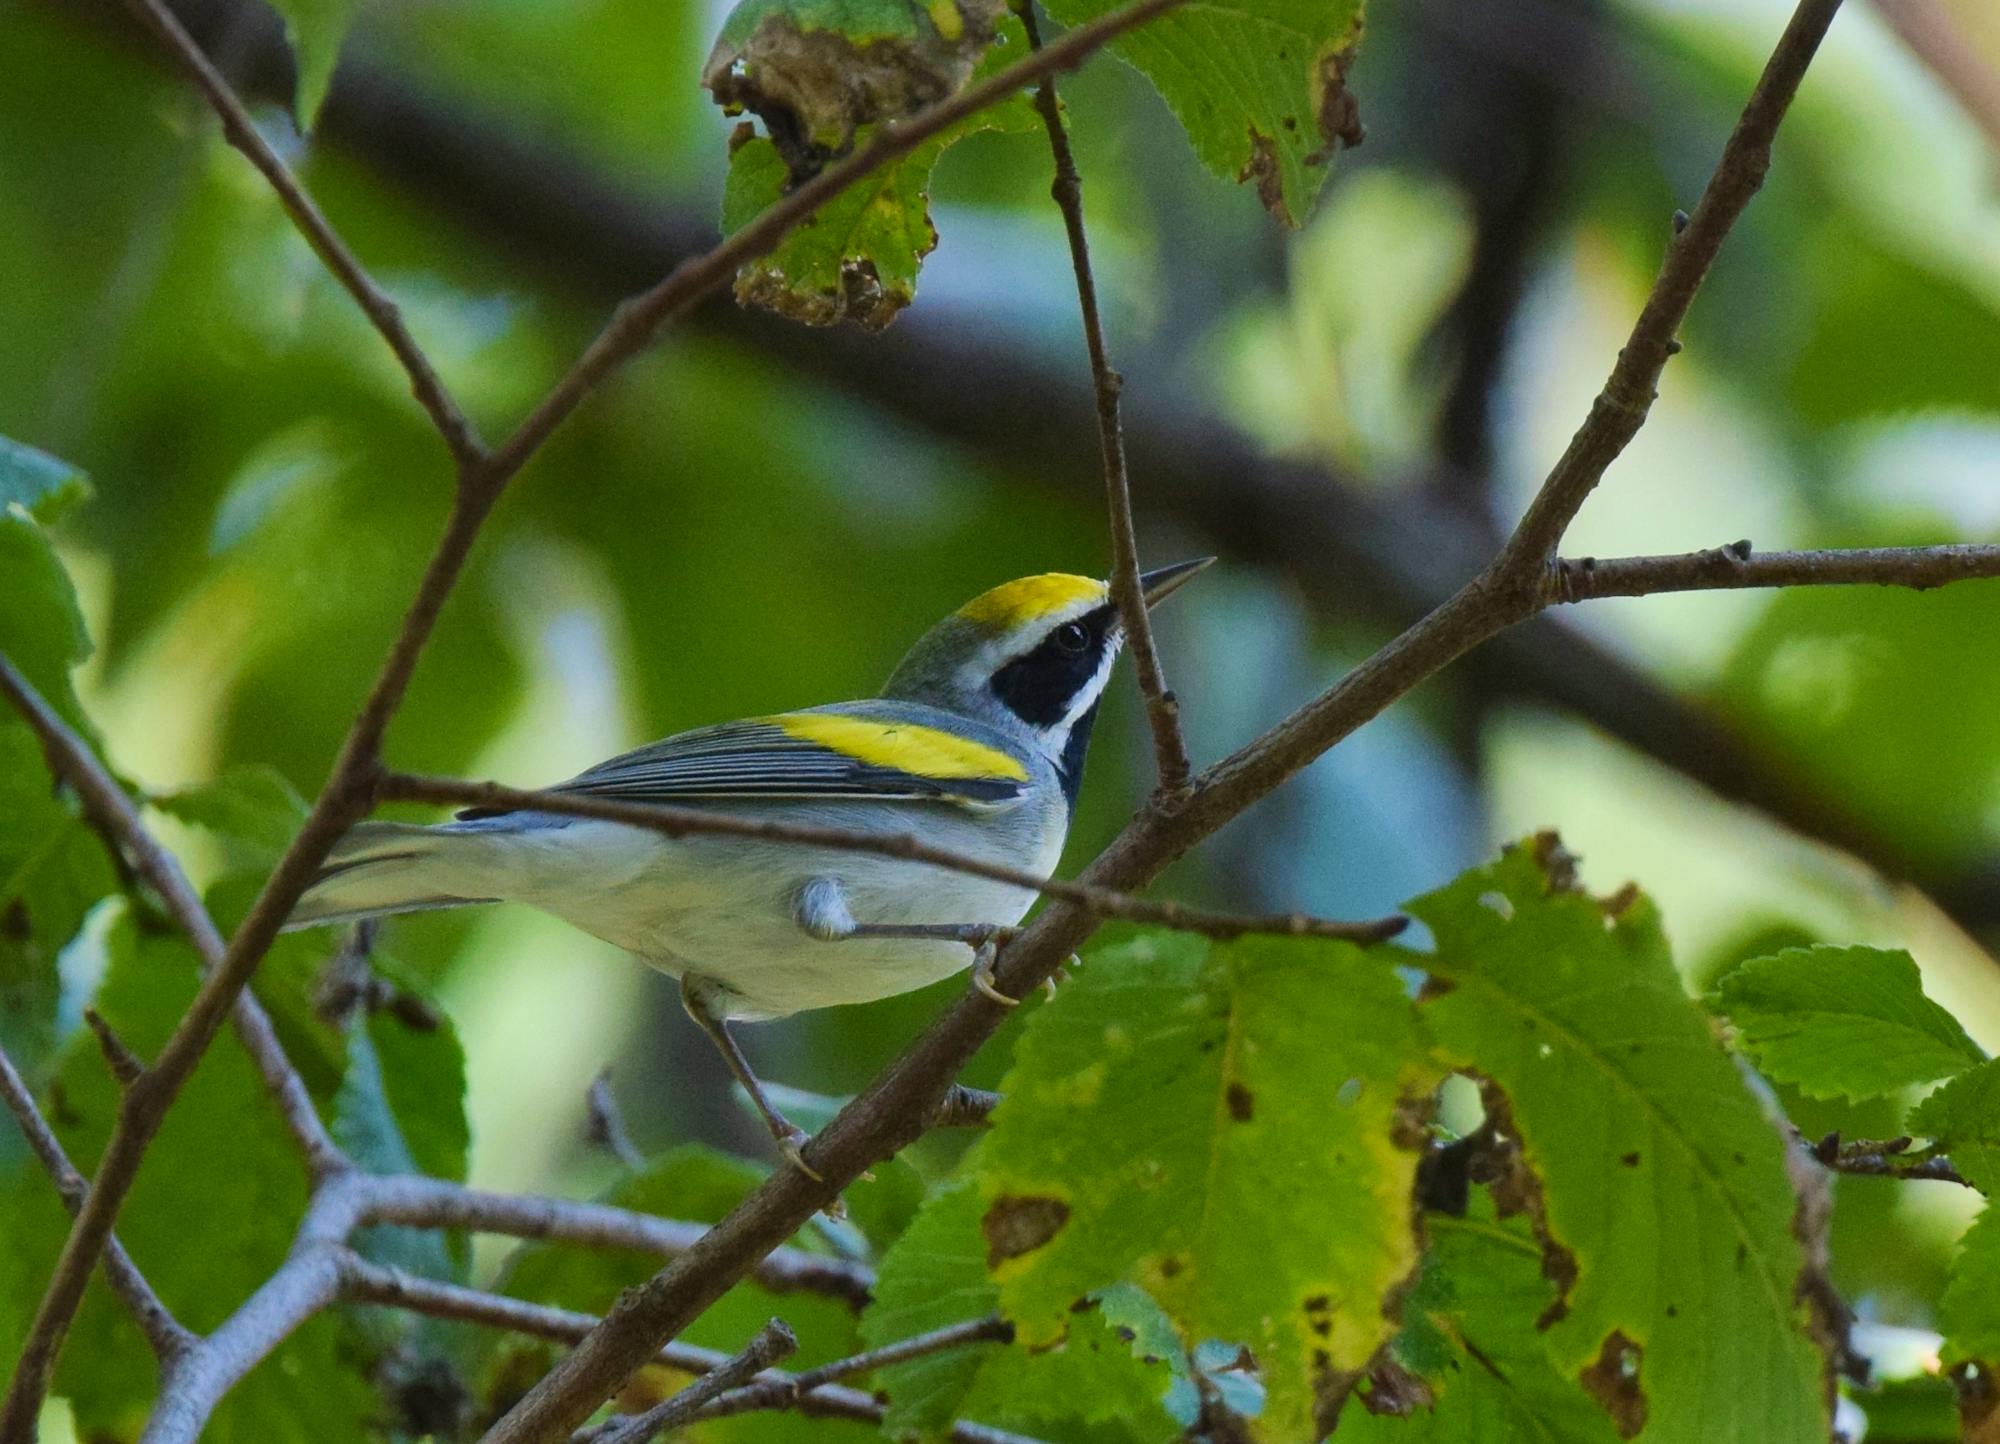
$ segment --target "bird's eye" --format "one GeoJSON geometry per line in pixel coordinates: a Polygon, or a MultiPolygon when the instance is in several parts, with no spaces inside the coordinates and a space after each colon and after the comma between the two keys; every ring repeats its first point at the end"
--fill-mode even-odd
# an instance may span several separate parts
{"type": "Polygon", "coordinates": [[[1057,629],[1053,635],[1056,646],[1062,651],[1073,654],[1080,654],[1089,646],[1089,635],[1087,630],[1080,622],[1070,622],[1057,629]]]}

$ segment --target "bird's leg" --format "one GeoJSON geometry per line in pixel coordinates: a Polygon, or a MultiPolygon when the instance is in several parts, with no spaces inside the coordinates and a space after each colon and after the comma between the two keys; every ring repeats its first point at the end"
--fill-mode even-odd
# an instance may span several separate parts
{"type": "Polygon", "coordinates": [[[735,1078],[743,1086],[784,1155],[803,1172],[816,1181],[822,1181],[822,1176],[804,1161],[802,1150],[811,1137],[783,1116],[768,1100],[747,1059],[729,1031],[725,1019],[715,1006],[714,987],[706,980],[689,973],[681,979],[681,997],[684,1008],[692,1020],[708,1035],[722,1055],[735,1078]]]}
{"type": "Polygon", "coordinates": [[[932,940],[963,943],[974,952],[972,980],[975,987],[996,1003],[1012,1008],[1021,1001],[1007,996],[995,986],[993,969],[998,948],[1021,931],[1014,926],[980,923],[954,924],[919,924],[861,923],[854,919],[839,881],[831,878],[817,878],[807,883],[798,894],[793,913],[801,929],[822,940],[877,939],[932,940]]]}

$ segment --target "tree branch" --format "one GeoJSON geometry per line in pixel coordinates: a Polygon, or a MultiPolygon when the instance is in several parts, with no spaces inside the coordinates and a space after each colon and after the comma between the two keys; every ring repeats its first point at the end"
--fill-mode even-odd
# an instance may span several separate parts
{"type": "MultiPolygon", "coordinates": [[[[385,1223],[413,1227],[463,1229],[529,1239],[550,1239],[602,1248],[635,1250],[673,1258],[698,1246],[707,1226],[594,1203],[488,1192],[419,1175],[384,1175],[355,1179],[355,1225],[385,1223]]],[[[870,1301],[875,1275],[862,1264],[781,1245],[760,1261],[752,1275],[760,1285],[776,1293],[807,1291],[835,1297],[857,1309],[870,1301]]]]}
{"type": "MultiPolygon", "coordinates": [[[[106,1280],[141,1331],[165,1370],[186,1352],[194,1338],[164,1305],[115,1236],[108,1241],[102,1258],[106,1280]]],[[[37,1107],[30,1089],[4,1049],[0,1049],[0,1099],[15,1119],[25,1139],[49,1175],[62,1203],[73,1215],[81,1209],[90,1184],[74,1169],[61,1144],[37,1107]]]]}
{"type": "Polygon", "coordinates": [[[575,1435],[575,1444],[645,1444],[664,1431],[695,1421],[704,1405],[796,1351],[799,1344],[793,1331],[776,1317],[767,1322],[745,1349],[698,1377],[692,1384],[632,1419],[608,1421],[604,1427],[575,1435]]]}
{"type": "MultiPolygon", "coordinates": [[[[890,159],[1045,74],[1079,63],[1114,37],[1173,7],[1180,0],[1138,0],[903,123],[882,126],[868,146],[787,196],[738,233],[622,306],[564,379],[496,454],[453,445],[459,477],[447,523],[385,662],[345,739],[327,785],[152,1068],[127,1092],[94,1180],[39,1306],[0,1413],[0,1444],[23,1444],[31,1437],[58,1353],[91,1272],[161,1120],[243,991],[279,929],[338,837],[365,813],[379,768],[379,746],[482,525],[509,480],[596,383],[639,352],[666,320],[726,283],[739,264],[767,252],[822,205],[890,159]]],[[[278,190],[297,223],[406,362],[425,362],[390,308],[372,308],[373,286],[249,124],[239,100],[159,0],[130,0],[196,79],[235,142],[278,190]]]]}
{"type": "Polygon", "coordinates": [[[746,1412],[791,1408],[800,1399],[827,1384],[940,1352],[986,1342],[1011,1343],[1015,1335],[1012,1324],[995,1314],[939,1329],[788,1376],[764,1378],[716,1398],[693,1415],[690,1421],[712,1419],[746,1412]]]}
{"type": "Polygon", "coordinates": [[[1805,0],[1797,6],[1724,148],[1723,155],[1691,216],[1677,217],[1665,260],[1639,317],[1587,419],[1541,487],[1502,554],[1500,566],[1517,570],[1549,559],[1582,504],[1645,421],[1668,359],[1681,348],[1675,335],[1730,230],[1763,183],[1769,167],[1774,136],[1839,5],[1839,0],[1805,0]]]}
{"type": "MultiPolygon", "coordinates": [[[[1192,769],[1180,723],[1178,699],[1167,686],[1141,584],[1128,471],[1119,411],[1123,380],[1109,364],[1082,207],[1082,188],[1052,74],[1043,76],[1037,88],[1036,104],[1048,136],[1055,170],[1051,193],[1061,213],[1068,241],[1095,396],[1112,554],[1110,589],[1126,633],[1153,740],[1159,791],[1170,799],[1185,791],[1192,769]]],[[[1032,52],[1043,48],[1033,0],[1017,5],[1032,52]]]]}
{"type": "Polygon", "coordinates": [[[262,135],[228,83],[162,0],[128,0],[129,7],[156,36],[193,84],[201,91],[221,120],[224,137],[265,177],[299,232],[388,344],[410,380],[412,394],[430,417],[458,466],[464,469],[484,460],[485,448],[404,323],[399,307],[372,279],[262,135]]]}
{"type": "MultiPolygon", "coordinates": [[[[424,1315],[495,1327],[560,1343],[573,1343],[587,1336],[600,1320],[595,1316],[416,1277],[356,1258],[349,1262],[345,1296],[349,1301],[401,1308],[424,1315]]],[[[736,1393],[768,1388],[788,1395],[783,1402],[758,1403],[755,1408],[793,1408],[808,1416],[843,1418],[880,1425],[885,1408],[867,1392],[823,1382],[806,1386],[807,1377],[840,1378],[856,1371],[842,1367],[853,1362],[878,1356],[905,1345],[899,1344],[794,1376],[773,1370],[736,1393]]],[[[672,1341],[656,1352],[653,1361],[684,1372],[700,1373],[719,1367],[728,1357],[720,1352],[672,1341]]],[[[950,1428],[949,1437],[957,1444],[1037,1444],[1036,1440],[961,1421],[950,1428]]],[[[730,1406],[733,1393],[715,1401],[702,1412],[703,1419],[743,1411],[730,1406]]]]}
{"type": "Polygon", "coordinates": [[[1322,919],[1299,913],[1253,915],[1211,911],[1171,901],[1145,899],[1080,882],[1063,881],[928,844],[911,834],[876,834],[813,824],[788,823],[671,805],[624,801],[560,789],[525,790],[494,783],[390,772],[381,778],[377,795],[382,799],[548,813],[622,823],[674,838],[703,834],[745,837],[912,861],[1005,883],[1075,903],[1100,916],[1148,923],[1223,939],[1265,933],[1378,943],[1401,932],[1408,922],[1400,916],[1354,922],[1322,919]]]}
{"type": "MultiPolygon", "coordinates": [[[[1602,398],[1499,558],[1446,602],[1307,707],[1197,780],[1183,806],[1170,814],[1155,803],[1147,807],[1084,873],[1087,884],[1126,889],[1149,882],[1166,865],[1470,647],[1539,609],[1539,581],[1570,518],[1639,425],[1677,326],[1720,241],[1761,180],[1776,126],[1839,2],[1801,0],[1717,166],[1693,224],[1678,238],[1602,398]]],[[[1001,1020],[1003,1008],[971,990],[805,1147],[814,1178],[795,1168],[774,1173],[693,1250],[623,1296],[601,1326],[567,1355],[487,1436],[489,1444],[555,1444],[749,1267],[763,1250],[783,1240],[862,1169],[913,1138],[927,1109],[1001,1020]]],[[[1003,950],[996,970],[999,989],[1017,998],[1052,974],[1096,926],[1085,908],[1059,900],[1003,950]]]]}
{"type": "Polygon", "coordinates": [[[507,474],[519,468],[606,375],[645,348],[661,326],[728,282],[742,265],[774,250],[789,232],[866,175],[968,117],[1002,101],[1041,77],[1074,67],[1116,37],[1174,8],[1183,0],[1136,0],[1066,34],[1062,39],[909,118],[879,125],[868,143],[789,193],[709,252],[681,263],[659,284],[623,302],[569,372],[494,455],[494,467],[507,474]]]}
{"type": "Polygon", "coordinates": [[[1755,553],[1747,540],[1687,554],[1599,559],[1557,560],[1544,581],[1545,597],[1554,604],[1608,597],[1635,597],[1671,592],[1780,587],[1872,585],[1927,590],[1962,581],[2000,577],[2000,545],[1947,545],[1755,553]]]}

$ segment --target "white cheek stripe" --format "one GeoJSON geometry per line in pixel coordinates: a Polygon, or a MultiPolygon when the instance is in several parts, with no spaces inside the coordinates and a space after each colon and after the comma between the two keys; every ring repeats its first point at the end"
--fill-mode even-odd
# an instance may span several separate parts
{"type": "Polygon", "coordinates": [[[1055,724],[1039,731],[1045,749],[1052,758],[1061,756],[1074,726],[1098,699],[1105,687],[1123,645],[1122,635],[1114,632],[1094,675],[1086,685],[1078,690],[1066,715],[1055,724]]]}

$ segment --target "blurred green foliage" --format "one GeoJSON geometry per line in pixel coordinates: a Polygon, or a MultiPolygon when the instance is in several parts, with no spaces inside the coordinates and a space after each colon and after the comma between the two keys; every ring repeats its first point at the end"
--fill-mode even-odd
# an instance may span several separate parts
{"type": "MultiPolygon", "coordinates": [[[[1005,1306],[1042,1353],[990,1346],[883,1372],[893,1426],[923,1433],[962,1411],[1062,1442],[1167,1437],[1224,1409],[1291,1438],[1324,1382],[1298,1280],[1350,1308],[1323,1369],[1350,1374],[1396,1329],[1355,1300],[1412,1275],[1414,1153],[1384,1153],[1373,1184],[1309,1146],[1326,1093],[1384,1149],[1393,1080],[1468,1067],[1511,1097],[1547,1225],[1584,1266],[1568,1295],[1549,1275],[1531,1215],[1475,1187],[1462,1219],[1433,1213],[1390,1354],[1340,1420],[1337,1437],[1602,1440],[1610,1331],[1640,1346],[1648,1436],[1754,1418],[1732,1437],[1822,1437],[1819,1362],[1788,1289],[1807,1254],[1763,1109],[1771,1099],[1810,1137],[1917,1138],[1982,1186],[1999,1130],[1981,1059],[2000,1039],[1978,897],[2000,840],[2000,730],[1987,590],[1612,604],[1578,619],[1680,696],[1708,708],[1927,880],[1962,881],[1960,928],[1930,901],[1725,806],[1544,712],[1499,709],[1452,680],[1397,710],[1178,871],[1165,886],[1226,903],[1378,912],[1479,862],[1482,836],[1558,823],[1608,884],[1639,877],[1765,1077],[1747,1088],[1682,993],[1645,900],[1608,930],[1587,898],[1546,897],[1520,855],[1434,899],[1435,952],[1364,956],[1138,939],[1097,952],[1067,998],[1023,1008],[967,1074],[1019,1100],[982,1146],[932,1138],[852,1199],[855,1226],[795,1241],[858,1250],[882,1270],[872,1309],[737,1288],[692,1336],[730,1349],[773,1312],[800,1331],[800,1364],[1005,1306]],[[1199,1042],[1241,1022],[1298,1117],[1235,1125],[1221,1067],[1199,1042]],[[992,1199],[1063,1188],[1064,1243],[989,1267],[992,1199]],[[1311,1225],[1245,1241],[1206,1217],[1207,1200],[1292,1199],[1311,1225]],[[1791,947],[1863,943],[1832,1008],[1803,986],[1791,947]],[[1150,1213],[1121,1206],[1120,1167],[1155,1163],[1177,1181],[1150,1213]],[[1186,1129],[1123,1157],[1094,1145],[1184,1115],[1186,1129]],[[1196,1266],[1176,1283],[1145,1262],[1168,1235],[1196,1266]],[[1358,1263],[1336,1250],[1355,1232],[1405,1239],[1358,1263]],[[1669,1284],[1700,1283],[1708,1310],[1667,1314],[1669,1284]],[[1117,1056],[1085,1036],[1125,1026],[1149,1045],[1117,1056]],[[1458,985],[1413,1001],[1410,967],[1458,985]]],[[[71,722],[102,742],[230,925],[322,777],[419,574],[448,485],[445,456],[380,343],[323,273],[266,190],[152,59],[59,0],[0,9],[0,647],[71,722]]],[[[1116,355],[1137,398],[1325,464],[1392,503],[1434,471],[1443,418],[1468,353],[1456,316],[1497,234],[1485,164],[1468,133],[1557,151],[1504,310],[1477,521],[1506,519],[1588,402],[1656,262],[1668,215],[1693,198],[1782,10],[1774,3],[1487,7],[1377,0],[1351,80],[1372,135],[1313,206],[1326,173],[1284,125],[1320,101],[1309,64],[1258,75],[1239,48],[1297,34],[1307,58],[1345,40],[1352,7],[1212,6],[1065,80],[1116,355]],[[1276,136],[1277,206],[1307,229],[1276,239],[1247,186],[1257,136],[1276,136]],[[1511,84],[1541,97],[1541,120],[1494,108],[1511,84]]],[[[986,442],[860,400],[866,355],[795,333],[695,321],[607,387],[524,473],[500,507],[422,665],[389,744],[396,765],[544,782],[622,747],[704,722],[869,692],[937,616],[997,579],[1052,568],[1101,570],[1094,454],[1040,476],[1004,439],[986,442]]],[[[1662,552],[1784,524],[1760,546],[1989,539],[2000,529],[2000,258],[1990,148],[1859,6],[1845,13],[1691,322],[1654,425],[1592,500],[1588,546],[1662,552]]],[[[467,219],[435,157],[392,172],[317,102],[344,32],[352,62],[449,114],[526,138],[606,176],[645,215],[705,226],[731,181],[725,124],[694,84],[721,13],[692,5],[281,5],[301,53],[300,117],[320,116],[303,143],[279,98],[258,111],[488,433],[500,432],[549,386],[622,283],[467,219]]],[[[384,1168],[604,1197],[688,1218],[716,1218],[762,1175],[763,1139],[679,1014],[670,985],[508,913],[398,920],[372,965],[421,1007],[329,1015],[315,1005],[336,939],[287,938],[261,968],[258,991],[345,1146],[384,1168]],[[607,1061],[649,1162],[630,1172],[584,1143],[582,1083],[607,1061]]],[[[109,1128],[113,1088],[80,1015],[94,1005],[146,1056],[192,992],[195,964],[102,848],[23,727],[0,723],[0,1039],[87,1172],[109,1128]]],[[[1880,1388],[1847,1390],[1876,1439],[1939,1437],[1939,1381],[1902,1376],[1999,1349],[2000,1230],[1948,1184],[1834,1183],[1831,1276],[1880,1388]]],[[[121,1220],[121,1234],[184,1319],[211,1328],[266,1275],[290,1242],[304,1171],[232,1037],[224,1035],[190,1085],[121,1220]]],[[[896,326],[917,338],[970,333],[1001,375],[1085,387],[1058,222],[1033,136],[982,136],[907,179],[943,219],[919,301],[896,326]]],[[[530,1344],[377,1309],[328,1315],[291,1338],[231,1395],[210,1437],[398,1438],[490,1414],[548,1357],[530,1344]]],[[[1167,656],[1203,750],[1215,753],[1334,675],[1379,633],[1374,614],[1310,611],[1286,579],[1227,556],[1202,615],[1168,619],[1167,656]]],[[[534,1244],[504,1259],[468,1240],[376,1229],[370,1256],[448,1282],[599,1310],[652,1261],[534,1244]]],[[[762,1069],[831,1095],[858,1088],[953,994],[956,983],[869,1006],[792,1019],[750,1037],[762,1069]]],[[[156,1385],[141,1341],[95,1285],[56,1386],[81,1437],[130,1438],[156,1385]]],[[[12,1130],[0,1129],[0,1341],[10,1339],[46,1279],[65,1217],[12,1130]]],[[[1072,868],[1113,833],[1146,789],[1146,746],[1125,688],[1115,689],[1075,828],[1072,868]]],[[[695,1438],[868,1438],[851,1425],[763,1415],[702,1427],[695,1438]]],[[[1150,556],[1204,539],[1137,485],[1150,556]]],[[[951,377],[977,411],[991,377],[951,377]]]]}

